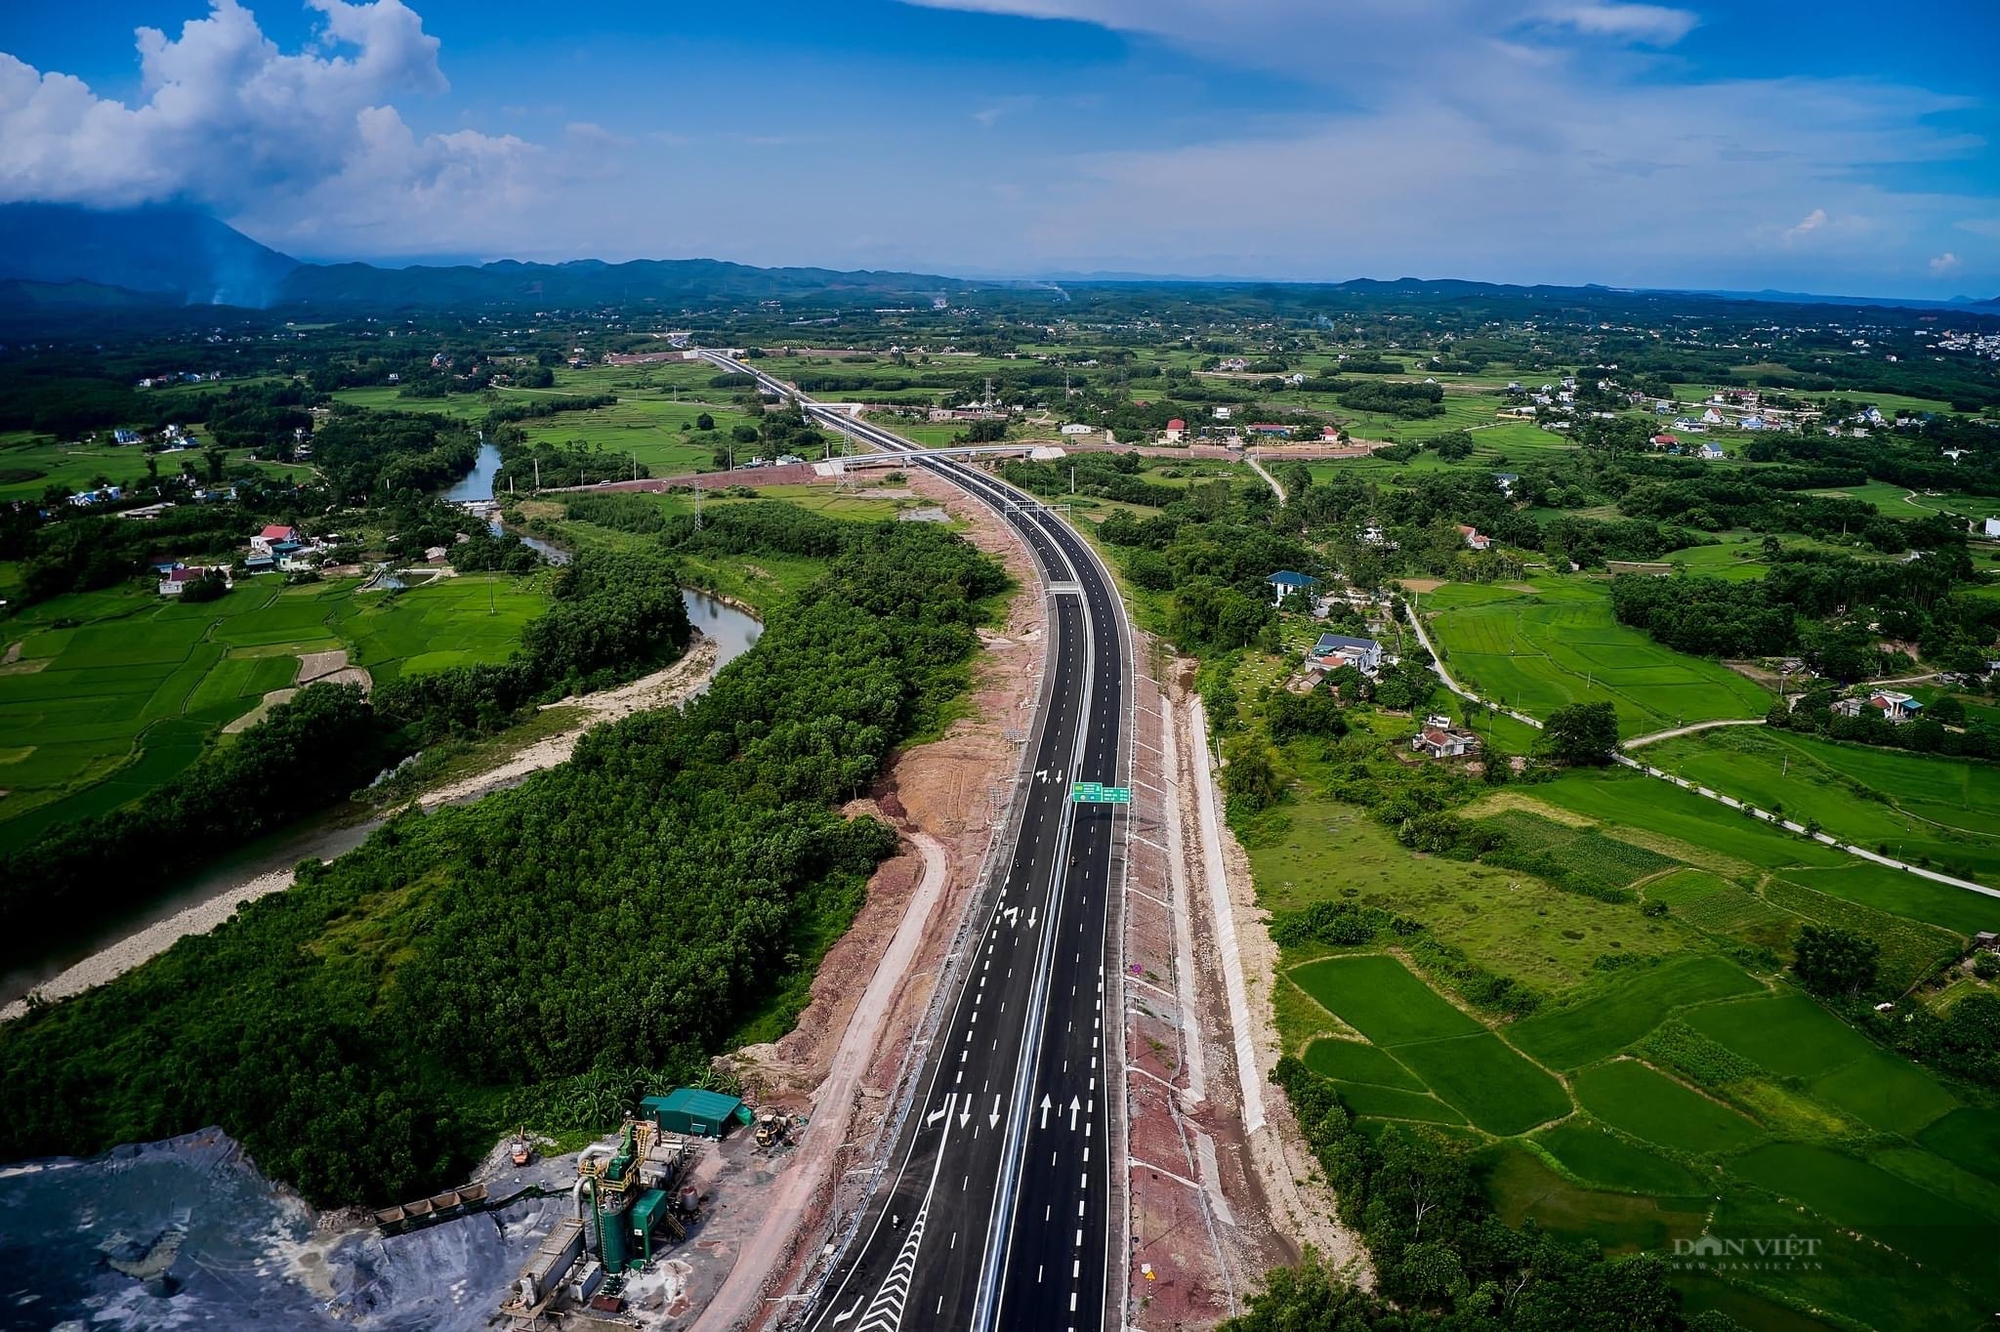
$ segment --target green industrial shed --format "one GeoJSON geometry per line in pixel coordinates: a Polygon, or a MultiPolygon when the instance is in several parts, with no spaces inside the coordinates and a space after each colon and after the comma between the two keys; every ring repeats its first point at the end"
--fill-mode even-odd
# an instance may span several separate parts
{"type": "Polygon", "coordinates": [[[647,1096],[640,1102],[640,1116],[653,1121],[662,1131],[690,1136],[723,1138],[737,1126],[750,1124],[754,1118],[739,1098],[696,1088],[678,1088],[664,1096],[647,1096]]]}

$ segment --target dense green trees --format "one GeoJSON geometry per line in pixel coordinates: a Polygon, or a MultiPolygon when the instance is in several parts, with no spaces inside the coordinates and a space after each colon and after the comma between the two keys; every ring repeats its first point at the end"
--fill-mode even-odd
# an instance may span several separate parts
{"type": "MultiPolygon", "coordinates": [[[[720,541],[749,541],[759,530],[833,550],[825,576],[771,616],[757,649],[734,662],[686,712],[647,712],[589,733],[571,762],[471,805],[397,819],[331,866],[309,867],[293,890],[256,902],[222,931],[192,939],[119,981],[0,1030],[0,1159],[83,1150],[220,1123],[241,1138],[262,1165],[318,1202],[380,1201],[433,1190],[458,1178],[513,1106],[539,1105],[534,1088],[572,1089],[595,1072],[651,1069],[650,1083],[693,1076],[748,1018],[786,1013],[810,968],[855,911],[867,874],[896,841],[878,822],[843,819],[833,806],[867,786],[897,742],[932,725],[962,685],[986,599],[1005,587],[1004,572],[951,533],[927,524],[848,525],[792,510],[786,522],[736,518],[746,507],[711,520],[720,541]]],[[[610,565],[578,573],[584,583],[619,581],[610,565]]]]}
{"type": "MultiPolygon", "coordinates": [[[[1436,384],[1392,382],[1386,381],[1357,384],[1337,396],[1338,403],[1349,410],[1385,414],[1408,420],[1421,420],[1443,415],[1443,389],[1436,384]]],[[[1369,369],[1351,362],[1342,366],[1344,371],[1356,373],[1369,369]]]]}
{"type": "Polygon", "coordinates": [[[1762,579],[1736,581],[1707,577],[1647,578],[1623,575],[1612,583],[1613,610],[1620,622],[1640,628],[1665,645],[1698,655],[1740,657],[1800,651],[1821,674],[1844,682],[1878,673],[1880,666],[1872,644],[1884,636],[1920,643],[1926,658],[1961,657],[1982,666],[1985,646],[1992,641],[2000,608],[1956,590],[1972,573],[1962,544],[1943,547],[1915,560],[1883,563],[1818,551],[1790,550],[1768,553],[1769,569],[1762,579]]]}
{"type": "Polygon", "coordinates": [[[550,608],[524,627],[520,649],[502,664],[466,666],[401,676],[380,686],[373,702],[387,724],[406,729],[410,741],[421,745],[450,735],[497,731],[529,703],[607,686],[676,657],[688,643],[690,627],[672,563],[659,553],[623,551],[588,551],[556,576],[550,608]]]}
{"type": "Polygon", "coordinates": [[[1544,719],[1544,727],[1538,739],[1538,750],[1544,756],[1558,763],[1573,766],[1602,766],[1609,763],[1617,752],[1619,743],[1617,715],[1613,703],[1571,704],[1554,710],[1544,719]]]}
{"type": "Polygon", "coordinates": [[[1807,923],[1799,929],[1793,941],[1793,971],[1807,988],[1822,995],[1858,995],[1874,986],[1881,949],[1877,942],[1845,928],[1807,923]]]}
{"type": "Polygon", "coordinates": [[[338,503],[373,504],[409,492],[432,492],[463,476],[473,465],[478,449],[478,438],[470,426],[437,414],[370,411],[339,408],[314,436],[314,464],[328,479],[338,503]]]}

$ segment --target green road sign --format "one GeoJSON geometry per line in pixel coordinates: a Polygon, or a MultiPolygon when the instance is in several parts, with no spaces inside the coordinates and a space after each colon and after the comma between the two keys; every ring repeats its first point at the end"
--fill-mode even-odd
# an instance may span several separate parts
{"type": "Polygon", "coordinates": [[[1099,783],[1080,783],[1073,783],[1071,797],[1074,802],[1091,803],[1131,804],[1132,800],[1131,788],[1115,787],[1106,787],[1099,783]]]}

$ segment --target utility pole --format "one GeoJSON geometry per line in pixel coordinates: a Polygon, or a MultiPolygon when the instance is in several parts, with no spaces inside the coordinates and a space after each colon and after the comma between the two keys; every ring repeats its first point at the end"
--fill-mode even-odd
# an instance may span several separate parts
{"type": "Polygon", "coordinates": [[[535,461],[535,489],[538,493],[541,488],[539,465],[538,457],[535,461]]]}
{"type": "Polygon", "coordinates": [[[701,531],[703,526],[701,501],[702,493],[702,488],[697,485],[694,492],[694,527],[696,531],[701,531]]]}

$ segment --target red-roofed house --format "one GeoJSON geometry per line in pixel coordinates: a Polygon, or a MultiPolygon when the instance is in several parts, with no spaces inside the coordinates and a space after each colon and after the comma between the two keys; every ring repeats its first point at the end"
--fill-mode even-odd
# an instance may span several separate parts
{"type": "Polygon", "coordinates": [[[1412,750],[1424,753],[1434,759],[1457,758],[1476,751],[1481,743],[1474,733],[1451,728],[1448,717],[1434,714],[1426,718],[1424,727],[1411,741],[1412,750]]]}
{"type": "Polygon", "coordinates": [[[296,528],[283,525],[267,525],[261,531],[250,538],[250,546],[255,553],[267,556],[271,555],[273,545],[277,543],[297,543],[300,538],[296,528]]]}
{"type": "Polygon", "coordinates": [[[1479,533],[1474,527],[1467,525],[1458,525],[1458,529],[1469,548],[1478,551],[1483,551],[1489,548],[1491,544],[1491,538],[1479,533]]]}
{"type": "Polygon", "coordinates": [[[1185,438],[1186,424],[1182,418],[1170,419],[1165,429],[1164,436],[1166,442],[1172,444],[1180,443],[1185,438]]]}
{"type": "Polygon", "coordinates": [[[1664,449],[1677,446],[1681,443],[1678,437],[1669,433],[1655,434],[1651,439],[1652,446],[1657,449],[1664,449]]]}

